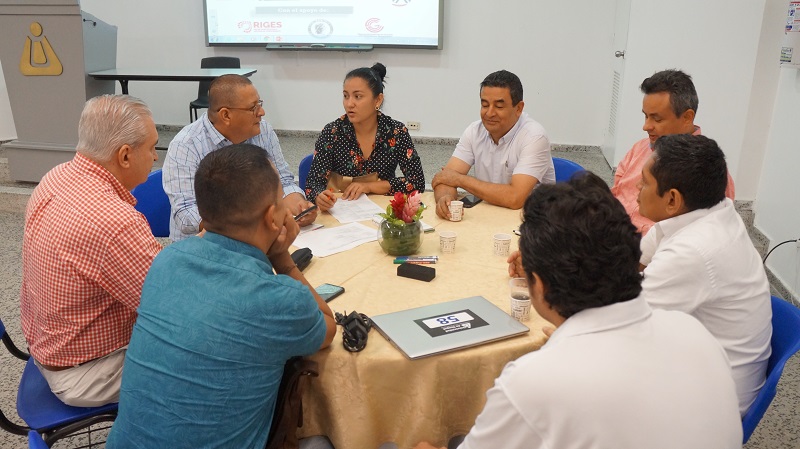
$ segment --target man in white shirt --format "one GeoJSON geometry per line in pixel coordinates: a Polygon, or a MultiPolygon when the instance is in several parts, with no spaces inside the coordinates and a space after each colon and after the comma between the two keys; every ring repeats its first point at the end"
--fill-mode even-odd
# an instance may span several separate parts
{"type": "MultiPolygon", "coordinates": [[[[695,318],[678,311],[653,310],[641,296],[641,277],[638,271],[640,237],[624,209],[600,178],[590,172],[564,183],[539,186],[526,201],[520,241],[523,267],[527,277],[533,308],[557,328],[541,350],[531,352],[508,364],[487,394],[487,404],[459,448],[489,448],[517,449],[546,448],[693,448],[716,449],[741,448],[742,431],[734,385],[723,348],[695,318]]],[[[429,443],[420,443],[416,449],[432,448],[429,443]]]]}
{"type": "Polygon", "coordinates": [[[661,137],[655,142],[654,151],[642,170],[642,181],[638,201],[641,214],[657,223],[642,241],[642,263],[644,267],[643,296],[653,307],[683,311],[696,317],[717,339],[725,349],[730,361],[742,415],[746,412],[764,383],[768,359],[771,353],[771,311],[769,287],[763,265],[731,200],[726,198],[727,170],[724,154],[714,140],[702,136],[675,135],[661,137]]]}
{"type": "Polygon", "coordinates": [[[431,182],[435,195],[437,216],[450,219],[449,202],[457,199],[457,187],[462,189],[492,204],[514,209],[520,209],[532,189],[539,183],[555,183],[555,173],[551,156],[549,140],[543,127],[524,113],[523,88],[520,80],[514,73],[502,70],[488,75],[481,84],[480,94],[481,104],[481,120],[472,123],[463,133],[452,156],[444,168],[434,176],[431,182]],[[474,178],[467,174],[472,166],[476,169],[474,178]]]}

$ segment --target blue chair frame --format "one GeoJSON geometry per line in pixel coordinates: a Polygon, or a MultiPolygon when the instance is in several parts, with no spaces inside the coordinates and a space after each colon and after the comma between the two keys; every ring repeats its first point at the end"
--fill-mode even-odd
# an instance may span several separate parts
{"type": "Polygon", "coordinates": [[[72,407],[61,402],[51,391],[46,381],[30,356],[15,345],[6,331],[4,324],[0,321],[0,330],[3,342],[10,353],[21,360],[26,361],[20,381],[17,396],[17,413],[26,425],[17,424],[8,419],[0,410],[0,428],[13,434],[30,437],[29,432],[34,431],[41,435],[47,447],[64,437],[86,433],[91,437],[91,431],[88,427],[98,423],[115,421],[117,414],[118,404],[114,403],[98,407],[72,407]]]}
{"type": "Polygon", "coordinates": [[[746,443],[762,418],[776,394],[776,388],[786,363],[790,358],[800,350],[800,309],[785,300],[772,296],[771,300],[772,308],[772,336],[771,340],[772,350],[768,363],[766,380],[764,385],[759,392],[755,400],[742,419],[743,430],[743,443],[746,443]]]}
{"type": "Polygon", "coordinates": [[[552,157],[555,171],[556,182],[566,182],[576,173],[581,172],[586,170],[581,165],[569,160],[561,158],[552,157]]]}
{"type": "Polygon", "coordinates": [[[145,216],[155,237],[169,237],[169,223],[171,216],[170,202],[164,190],[163,185],[162,170],[158,169],[150,173],[146,182],[136,187],[132,192],[137,201],[135,208],[145,216]]]}
{"type": "Polygon", "coordinates": [[[49,449],[49,447],[41,435],[37,432],[32,430],[28,434],[28,443],[29,449],[49,449]]]}
{"type": "Polygon", "coordinates": [[[308,174],[309,174],[313,159],[313,154],[309,154],[302,159],[299,165],[299,186],[304,192],[306,188],[306,182],[308,174]]]}

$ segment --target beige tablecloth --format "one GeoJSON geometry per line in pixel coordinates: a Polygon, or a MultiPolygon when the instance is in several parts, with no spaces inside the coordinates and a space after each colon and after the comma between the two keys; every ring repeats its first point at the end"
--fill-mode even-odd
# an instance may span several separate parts
{"type": "MultiPolygon", "coordinates": [[[[452,435],[468,432],[485,402],[485,393],[492,385],[506,363],[540,347],[546,341],[540,329],[547,323],[532,310],[531,319],[525,323],[532,330],[528,334],[494,343],[411,361],[374,329],[370,332],[368,346],[360,353],[350,353],[343,349],[339,329],[331,347],[312,356],[320,365],[320,377],[312,380],[304,398],[304,426],[300,431],[301,436],[327,434],[337,449],[372,449],[387,441],[396,442],[401,449],[411,447],[423,439],[443,446],[452,435]]],[[[423,221],[435,227],[435,231],[424,236],[419,255],[439,255],[439,263],[430,266],[436,269],[436,278],[429,283],[397,276],[393,258],[382,251],[377,242],[368,243],[346,252],[323,258],[315,257],[304,273],[313,286],[327,282],[345,287],[346,292],[329,303],[334,312],[357,311],[372,316],[477,295],[483,296],[507,312],[509,308],[507,264],[504,257],[493,255],[493,235],[500,232],[512,234],[512,252],[517,246],[517,238],[511,231],[521,223],[520,212],[481,203],[471,209],[467,209],[461,222],[440,221],[432,207],[424,212],[423,221]],[[458,234],[455,254],[442,254],[439,249],[438,231],[453,230],[458,234]]],[[[317,220],[329,228],[339,223],[328,214],[321,214],[317,220]]],[[[383,196],[370,196],[373,201],[385,208],[390,198],[383,196]]],[[[423,195],[423,201],[433,207],[433,193],[423,195]]]]}

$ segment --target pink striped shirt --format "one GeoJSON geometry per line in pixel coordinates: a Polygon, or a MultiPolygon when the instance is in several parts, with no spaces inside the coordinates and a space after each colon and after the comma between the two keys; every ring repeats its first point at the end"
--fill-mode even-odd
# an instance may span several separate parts
{"type": "MultiPolygon", "coordinates": [[[[639,184],[642,178],[642,169],[653,151],[648,137],[636,142],[617,166],[614,179],[614,185],[611,189],[612,193],[624,206],[637,230],[644,236],[655,223],[640,214],[638,202],[639,184]]],[[[733,201],[735,195],[734,181],[728,172],[728,182],[725,195],[733,201]]],[[[695,131],[691,134],[696,135],[702,134],[699,126],[695,126],[695,131]]]]}
{"type": "Polygon", "coordinates": [[[162,247],[152,235],[146,218],[134,208],[136,199],[108,170],[77,152],[74,159],[51,170],[35,189],[27,205],[23,243],[21,304],[22,326],[31,353],[38,362],[52,366],[72,366],[100,357],[128,344],[140,299],[142,284],[153,259],[162,247]]]}

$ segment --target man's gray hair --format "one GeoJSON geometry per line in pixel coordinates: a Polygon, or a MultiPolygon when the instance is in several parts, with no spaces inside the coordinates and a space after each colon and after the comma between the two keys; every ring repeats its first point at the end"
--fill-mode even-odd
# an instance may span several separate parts
{"type": "Polygon", "coordinates": [[[140,99],[126,95],[103,95],[89,99],[86,103],[82,112],[79,124],[79,136],[77,151],[97,161],[106,162],[110,161],[117,150],[126,144],[132,147],[136,147],[143,144],[147,136],[146,118],[152,118],[152,114],[148,106],[140,99]]]}

